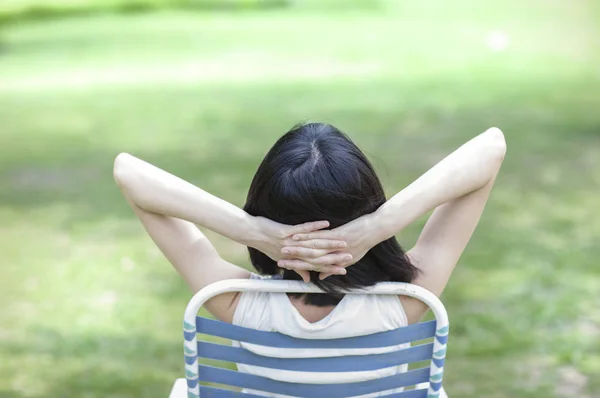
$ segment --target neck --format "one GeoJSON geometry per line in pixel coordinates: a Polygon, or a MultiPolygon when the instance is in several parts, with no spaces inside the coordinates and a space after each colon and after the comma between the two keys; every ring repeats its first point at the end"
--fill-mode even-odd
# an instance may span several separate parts
{"type": "Polygon", "coordinates": [[[311,323],[317,322],[323,319],[332,312],[335,307],[334,305],[328,306],[317,306],[304,303],[304,297],[289,297],[290,301],[304,319],[311,323]]]}

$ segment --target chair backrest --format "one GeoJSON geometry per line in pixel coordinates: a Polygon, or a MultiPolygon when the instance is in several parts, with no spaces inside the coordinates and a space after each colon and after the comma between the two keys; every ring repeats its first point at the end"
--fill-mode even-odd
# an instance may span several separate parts
{"type": "Polygon", "coordinates": [[[274,332],[255,330],[197,316],[203,304],[212,297],[227,292],[262,291],[284,293],[324,293],[314,285],[294,281],[248,280],[226,280],[209,285],[194,295],[187,306],[184,318],[184,346],[185,368],[188,390],[188,398],[250,398],[259,396],[199,384],[202,383],[219,384],[297,397],[313,397],[343,398],[429,383],[428,387],[385,396],[391,398],[437,398],[440,394],[449,328],[447,313],[442,303],[434,294],[423,288],[412,284],[387,282],[347,294],[383,294],[406,295],[420,300],[427,304],[435,316],[435,320],[411,325],[392,330],[359,337],[320,340],[316,339],[300,339],[274,332]],[[316,372],[349,372],[373,370],[422,361],[430,361],[428,366],[373,380],[349,383],[331,384],[312,384],[290,383],[199,363],[199,358],[225,361],[281,370],[316,372]],[[418,345],[396,351],[377,354],[321,358],[277,358],[261,356],[243,348],[197,340],[197,333],[264,346],[282,348],[328,349],[346,349],[388,347],[433,338],[433,342],[418,345]]]}

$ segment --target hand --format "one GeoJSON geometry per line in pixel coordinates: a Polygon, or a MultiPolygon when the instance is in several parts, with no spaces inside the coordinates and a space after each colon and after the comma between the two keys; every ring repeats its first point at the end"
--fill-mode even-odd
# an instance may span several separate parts
{"type": "Polygon", "coordinates": [[[294,242],[291,237],[296,234],[305,234],[314,232],[329,226],[329,221],[310,222],[293,226],[282,224],[263,217],[253,217],[255,235],[247,245],[255,248],[276,261],[284,259],[291,262],[286,265],[277,264],[284,268],[293,270],[299,274],[305,282],[310,282],[309,270],[316,270],[320,272],[341,273],[345,274],[345,269],[330,264],[342,262],[344,258],[348,259],[349,254],[335,253],[341,249],[346,248],[347,244],[343,240],[327,238],[310,239],[299,242],[294,242]],[[301,255],[297,257],[314,259],[315,264],[301,265],[295,264],[295,256],[283,248],[296,244],[295,248],[301,255]]]}
{"type": "Polygon", "coordinates": [[[292,236],[292,245],[286,246],[282,249],[288,256],[296,258],[292,260],[285,259],[278,262],[279,266],[297,269],[317,270],[321,272],[320,279],[322,280],[334,274],[341,274],[340,269],[350,266],[358,261],[374,246],[379,243],[372,228],[377,224],[373,221],[374,213],[360,217],[344,225],[332,230],[320,230],[297,233],[292,236]],[[347,248],[335,253],[335,258],[332,253],[315,259],[315,251],[306,252],[306,246],[310,247],[311,242],[324,240],[341,241],[347,243],[347,248]],[[328,264],[335,265],[332,272],[323,269],[322,264],[328,264]],[[347,256],[340,262],[340,255],[347,256]]]}

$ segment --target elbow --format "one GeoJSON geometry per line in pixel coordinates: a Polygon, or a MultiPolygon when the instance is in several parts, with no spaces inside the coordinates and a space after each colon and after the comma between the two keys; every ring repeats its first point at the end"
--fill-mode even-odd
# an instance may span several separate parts
{"type": "Polygon", "coordinates": [[[491,160],[492,159],[498,163],[501,164],[504,159],[506,152],[507,147],[505,138],[503,132],[499,128],[493,127],[486,131],[487,139],[487,145],[489,152],[491,160]]]}
{"type": "Polygon", "coordinates": [[[144,170],[140,167],[144,164],[139,159],[127,153],[121,153],[114,159],[113,172],[113,176],[116,183],[126,197],[141,208],[148,198],[148,191],[145,187],[144,178],[144,170]]]}
{"type": "Polygon", "coordinates": [[[121,153],[114,159],[113,171],[113,175],[115,182],[119,187],[123,189],[127,187],[130,180],[131,182],[131,170],[132,172],[131,162],[132,156],[126,153],[121,153]]]}

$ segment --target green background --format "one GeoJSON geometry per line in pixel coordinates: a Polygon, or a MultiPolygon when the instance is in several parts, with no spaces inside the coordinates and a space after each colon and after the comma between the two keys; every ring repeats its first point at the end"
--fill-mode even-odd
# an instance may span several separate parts
{"type": "MultiPolygon", "coordinates": [[[[596,1],[401,1],[343,1],[229,2],[228,6],[172,1],[2,1],[0,11],[0,397],[166,397],[174,379],[182,376],[181,319],[190,292],[145,234],[113,184],[111,169],[113,157],[126,150],[241,206],[254,171],[273,142],[295,123],[308,120],[330,122],[348,133],[371,158],[391,196],[456,147],[493,125],[505,132],[509,150],[486,211],[443,297],[452,321],[445,384],[451,397],[600,397],[600,122],[600,8],[596,1]]],[[[248,266],[246,249],[210,233],[210,238],[227,260],[248,266]]],[[[424,219],[398,236],[404,247],[411,247],[424,219]]]]}

